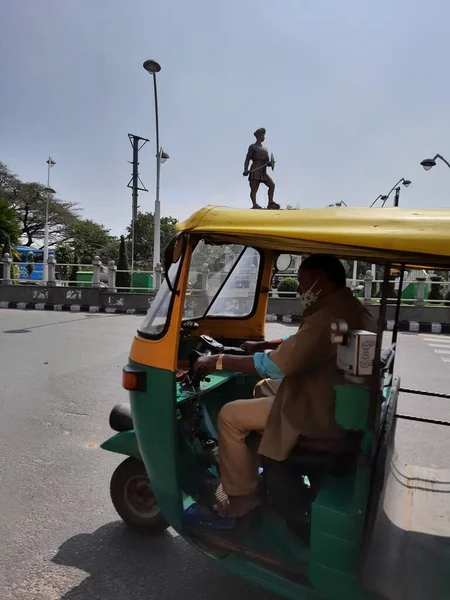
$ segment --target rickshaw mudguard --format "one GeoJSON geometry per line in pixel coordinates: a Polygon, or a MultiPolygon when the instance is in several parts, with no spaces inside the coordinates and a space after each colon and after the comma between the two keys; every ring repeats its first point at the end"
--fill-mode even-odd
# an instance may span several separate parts
{"type": "Polygon", "coordinates": [[[176,529],[180,529],[182,525],[182,496],[178,470],[178,444],[176,412],[176,386],[175,373],[169,370],[138,364],[130,359],[128,364],[135,369],[146,373],[146,390],[130,392],[130,403],[138,445],[160,509],[167,521],[176,529]]]}
{"type": "Polygon", "coordinates": [[[103,449],[112,452],[136,458],[137,460],[142,460],[137,441],[136,435],[134,430],[127,430],[116,434],[104,441],[100,446],[103,449]]]}

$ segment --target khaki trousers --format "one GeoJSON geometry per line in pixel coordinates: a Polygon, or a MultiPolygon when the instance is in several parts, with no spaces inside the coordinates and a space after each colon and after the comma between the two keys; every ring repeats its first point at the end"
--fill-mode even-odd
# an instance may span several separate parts
{"type": "Polygon", "coordinates": [[[245,439],[250,432],[254,431],[263,432],[278,388],[282,381],[267,379],[259,382],[256,386],[254,392],[254,398],[233,401],[227,404],[221,409],[218,419],[218,433],[220,470],[223,489],[227,495],[232,496],[248,495],[257,491],[259,486],[258,467],[258,456],[246,446],[245,439]]]}

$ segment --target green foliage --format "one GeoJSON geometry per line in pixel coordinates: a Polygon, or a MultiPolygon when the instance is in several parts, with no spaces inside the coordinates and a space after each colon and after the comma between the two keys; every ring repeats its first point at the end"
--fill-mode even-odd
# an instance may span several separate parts
{"type": "Polygon", "coordinates": [[[70,226],[68,232],[68,240],[74,251],[80,257],[82,264],[91,263],[95,256],[102,254],[104,248],[108,246],[113,238],[110,234],[109,230],[102,225],[95,222],[89,219],[77,219],[70,226]]]}
{"type": "Polygon", "coordinates": [[[29,252],[27,255],[27,259],[26,268],[28,276],[28,278],[31,278],[31,276],[34,270],[34,256],[33,252],[29,252]]]}
{"type": "Polygon", "coordinates": [[[11,278],[13,282],[17,283],[19,279],[20,275],[20,271],[19,266],[17,263],[12,263],[11,266],[11,278]]]}
{"type": "Polygon", "coordinates": [[[73,256],[73,265],[70,270],[70,274],[69,279],[70,281],[69,286],[76,286],[77,284],[76,282],[77,278],[78,264],[79,260],[77,255],[76,252],[73,256]]]}
{"type": "MultiPolygon", "coordinates": [[[[135,263],[145,270],[149,270],[152,268],[153,258],[154,232],[154,215],[150,212],[145,213],[138,213],[135,223],[134,231],[135,231],[134,257],[135,263]]],[[[162,217],[160,222],[161,238],[161,257],[163,262],[164,250],[175,234],[175,227],[177,219],[170,217],[162,217]]],[[[132,235],[132,230],[131,225],[127,229],[127,240],[131,243],[132,235]]]]}
{"type": "MultiPolygon", "coordinates": [[[[45,218],[47,199],[45,186],[37,182],[24,182],[8,169],[6,165],[0,162],[0,250],[8,237],[10,246],[16,245],[22,236],[22,244],[31,247],[44,239],[45,218]]],[[[69,249],[76,254],[81,263],[90,263],[97,254],[105,265],[112,259],[117,263],[119,258],[119,239],[110,235],[110,231],[101,224],[89,219],[81,218],[76,204],[52,197],[48,198],[49,214],[49,246],[68,245],[63,253],[66,257],[69,249]]],[[[154,214],[150,213],[139,213],[135,225],[135,262],[141,269],[150,269],[152,265],[153,251],[154,214]]],[[[171,217],[161,217],[161,255],[175,233],[176,218],[171,217]]],[[[128,227],[125,248],[129,250],[132,227],[128,227]]],[[[57,259],[59,263],[67,260],[57,259]]]]}
{"type": "MultiPolygon", "coordinates": [[[[70,265],[72,262],[74,253],[71,247],[66,243],[58,243],[55,248],[56,256],[56,261],[58,265],[70,265]]],[[[59,278],[64,281],[70,280],[70,275],[71,267],[67,266],[58,266],[59,278]]]]}
{"type": "MultiPolygon", "coordinates": [[[[44,185],[37,182],[24,183],[0,161],[0,193],[14,211],[19,223],[19,235],[24,238],[24,245],[31,247],[37,240],[42,240],[44,236],[45,219],[47,198],[44,185]]],[[[48,222],[49,226],[49,241],[51,245],[66,237],[70,226],[78,217],[77,208],[74,203],[57,199],[52,196],[49,200],[48,222]]]]}
{"type": "Polygon", "coordinates": [[[20,234],[20,229],[17,217],[14,210],[4,198],[0,197],[0,246],[2,249],[1,255],[7,252],[11,255],[11,246],[16,245],[20,234]]]}
{"type": "Polygon", "coordinates": [[[431,288],[428,296],[428,300],[433,300],[438,301],[443,300],[443,287],[441,284],[444,278],[440,275],[433,275],[429,277],[431,281],[430,288],[431,288]]]}
{"type": "MultiPolygon", "coordinates": [[[[103,264],[107,265],[109,261],[113,261],[117,264],[119,257],[120,239],[111,237],[109,242],[100,250],[98,254],[103,264]]],[[[125,243],[127,247],[127,242],[125,242],[125,243]]]]}
{"type": "Polygon", "coordinates": [[[120,238],[119,257],[117,266],[116,283],[117,288],[129,288],[131,285],[131,277],[129,271],[129,267],[127,258],[126,254],[125,241],[123,234],[120,238]]]}
{"type": "Polygon", "coordinates": [[[297,292],[298,284],[298,280],[294,277],[286,277],[282,279],[281,279],[278,284],[278,288],[277,288],[279,292],[297,292]]]}

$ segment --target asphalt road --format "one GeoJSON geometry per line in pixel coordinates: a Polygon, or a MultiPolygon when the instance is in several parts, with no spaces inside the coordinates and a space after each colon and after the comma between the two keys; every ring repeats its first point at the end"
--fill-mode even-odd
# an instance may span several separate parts
{"type": "MultiPolygon", "coordinates": [[[[109,500],[109,478],[122,458],[100,450],[98,446],[109,435],[108,416],[112,405],[128,398],[120,385],[121,369],[126,360],[132,336],[142,319],[132,316],[0,310],[0,453],[0,599],[5,600],[157,600],[204,598],[224,599],[269,600],[275,597],[226,573],[170,531],[161,537],[149,539],[129,532],[121,523],[109,500]]],[[[405,386],[450,393],[450,338],[406,334],[400,336],[397,369],[405,386]]],[[[448,466],[450,451],[450,429],[440,426],[401,422],[398,428],[399,451],[406,462],[438,467],[448,466]]],[[[398,412],[450,420],[450,400],[409,397],[401,398],[398,412]]],[[[276,337],[290,328],[271,324],[267,336],[276,337]]]]}

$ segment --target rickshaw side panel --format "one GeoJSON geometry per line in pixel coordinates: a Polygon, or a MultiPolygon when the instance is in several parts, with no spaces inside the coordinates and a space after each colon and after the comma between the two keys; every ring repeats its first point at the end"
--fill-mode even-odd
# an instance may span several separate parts
{"type": "Polygon", "coordinates": [[[371,475],[371,457],[373,433],[367,429],[369,405],[369,388],[349,383],[335,387],[335,413],[337,422],[347,430],[361,433],[360,454],[355,470],[346,476],[327,475],[313,504],[310,549],[309,577],[315,588],[328,598],[339,599],[344,595],[349,600],[367,600],[368,594],[361,588],[358,576],[358,564],[364,529],[371,475]]]}
{"type": "Polygon", "coordinates": [[[176,397],[175,376],[173,372],[167,370],[150,367],[135,363],[130,360],[129,365],[146,373],[146,390],[142,392],[130,392],[130,401],[137,438],[145,441],[140,447],[143,461],[150,479],[158,504],[166,519],[173,527],[180,528],[182,519],[182,500],[178,468],[178,438],[176,430],[176,397]]]}

